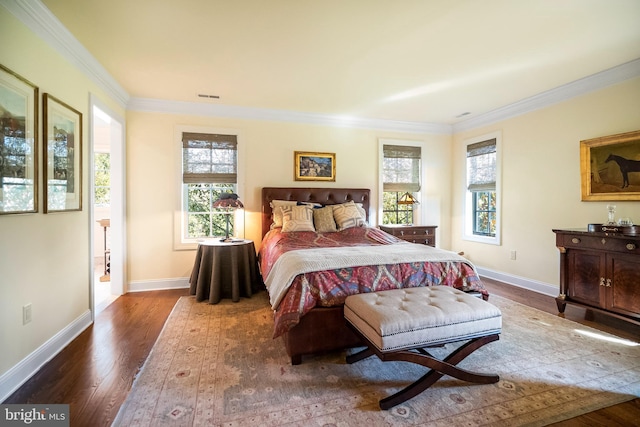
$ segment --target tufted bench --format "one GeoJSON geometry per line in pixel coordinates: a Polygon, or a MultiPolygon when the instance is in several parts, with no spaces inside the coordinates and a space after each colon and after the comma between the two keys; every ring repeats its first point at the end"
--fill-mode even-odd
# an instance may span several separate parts
{"type": "Polygon", "coordinates": [[[419,364],[431,369],[425,375],[399,392],[380,401],[380,408],[388,409],[417,395],[428,388],[445,374],[470,382],[486,384],[498,382],[499,376],[471,372],[455,366],[475,350],[488,343],[499,339],[502,323],[501,312],[497,307],[481,299],[448,286],[434,286],[401,289],[353,295],[345,300],[344,315],[348,323],[364,340],[368,348],[347,357],[347,363],[353,363],[375,354],[383,361],[405,361],[419,364]],[[441,360],[428,353],[425,348],[461,341],[468,341],[441,360]]]}

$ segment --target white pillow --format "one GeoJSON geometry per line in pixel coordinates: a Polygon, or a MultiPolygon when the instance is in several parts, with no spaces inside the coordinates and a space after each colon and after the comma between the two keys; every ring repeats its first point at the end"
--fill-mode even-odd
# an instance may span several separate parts
{"type": "Polygon", "coordinates": [[[282,214],[283,221],[282,232],[309,231],[315,231],[313,220],[313,208],[307,205],[302,205],[300,206],[284,206],[280,207],[282,214]]]}
{"type": "Polygon", "coordinates": [[[353,227],[359,227],[365,225],[365,222],[362,216],[354,202],[350,200],[350,202],[331,206],[333,207],[334,218],[339,231],[341,231],[353,227]]]}
{"type": "Polygon", "coordinates": [[[356,207],[361,215],[364,222],[366,223],[367,221],[367,214],[364,208],[362,203],[355,203],[356,207]]]}
{"type": "Polygon", "coordinates": [[[283,226],[283,219],[282,214],[281,207],[286,206],[293,206],[297,205],[297,201],[273,200],[269,203],[272,209],[272,223],[269,229],[279,228],[283,226]]]}

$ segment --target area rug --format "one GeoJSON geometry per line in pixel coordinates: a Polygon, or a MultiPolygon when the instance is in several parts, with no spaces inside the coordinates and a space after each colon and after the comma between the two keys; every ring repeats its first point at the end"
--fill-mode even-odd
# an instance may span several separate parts
{"type": "MultiPolygon", "coordinates": [[[[346,351],[306,358],[301,365],[291,366],[280,339],[272,339],[273,319],[266,294],[262,292],[237,303],[224,300],[216,305],[197,303],[193,297],[182,297],[177,303],[134,384],[113,425],[118,426],[402,426],[418,425],[439,426],[541,426],[623,402],[640,396],[640,347],[602,339],[612,336],[497,296],[489,298],[503,312],[503,331],[499,340],[477,350],[460,364],[463,368],[500,375],[499,383],[484,385],[466,383],[446,376],[420,395],[387,411],[380,410],[377,402],[424,374],[426,368],[405,362],[382,362],[374,356],[349,366],[345,362],[346,351]]],[[[451,352],[449,348],[436,351],[451,352]]]]}

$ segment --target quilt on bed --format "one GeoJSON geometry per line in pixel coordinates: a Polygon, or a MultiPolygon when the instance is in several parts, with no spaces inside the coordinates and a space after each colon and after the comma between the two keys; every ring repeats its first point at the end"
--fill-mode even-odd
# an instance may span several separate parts
{"type": "Polygon", "coordinates": [[[341,306],[348,295],[408,287],[446,285],[466,290],[472,290],[487,294],[473,266],[465,259],[447,251],[411,244],[372,227],[353,227],[340,232],[330,233],[300,232],[283,232],[279,229],[272,230],[264,237],[260,253],[261,270],[269,291],[275,313],[274,337],[278,337],[297,324],[302,316],[315,307],[341,306]],[[311,256],[307,268],[314,271],[303,271],[299,274],[282,273],[283,267],[277,263],[286,254],[295,256],[305,253],[311,256]],[[362,252],[370,252],[373,258],[367,262],[362,256],[362,252]],[[313,270],[315,264],[323,266],[324,270],[313,270]],[[412,262],[398,262],[403,256],[412,262]],[[413,247],[418,255],[410,252],[413,247]],[[350,253],[358,256],[349,257],[350,253]],[[427,257],[421,258],[425,252],[427,257]]]}

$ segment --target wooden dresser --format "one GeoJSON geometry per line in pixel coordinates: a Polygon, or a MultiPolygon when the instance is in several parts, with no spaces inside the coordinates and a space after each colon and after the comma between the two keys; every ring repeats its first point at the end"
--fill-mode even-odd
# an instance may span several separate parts
{"type": "Polygon", "coordinates": [[[380,225],[379,227],[381,230],[407,241],[414,243],[424,244],[430,246],[435,247],[436,241],[436,226],[399,225],[380,225]]]}
{"type": "Polygon", "coordinates": [[[640,325],[640,235],[629,235],[581,230],[556,230],[556,245],[560,252],[560,292],[556,300],[559,312],[563,313],[567,303],[584,307],[635,323],[640,325]]]}

